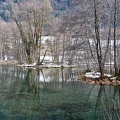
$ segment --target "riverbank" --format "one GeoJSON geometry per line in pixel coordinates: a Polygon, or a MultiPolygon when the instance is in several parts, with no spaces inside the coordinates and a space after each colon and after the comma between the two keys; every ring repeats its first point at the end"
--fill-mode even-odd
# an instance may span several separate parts
{"type": "Polygon", "coordinates": [[[18,62],[14,60],[10,61],[6,60],[0,60],[0,65],[5,64],[12,64],[17,65],[18,63],[18,62]]]}
{"type": "Polygon", "coordinates": [[[58,68],[71,67],[72,68],[77,66],[74,65],[60,64],[51,64],[53,63],[47,64],[37,65],[36,63],[30,64],[25,63],[23,64],[19,64],[18,61],[13,60],[13,61],[4,60],[0,60],[0,65],[2,65],[3,63],[3,65],[7,64],[11,64],[16,65],[20,67],[30,67],[43,68],[58,68]]]}
{"type": "Polygon", "coordinates": [[[106,85],[120,86],[120,79],[119,81],[118,77],[115,77],[109,74],[105,74],[102,80],[100,77],[100,73],[98,72],[89,72],[84,74],[82,73],[78,76],[78,80],[81,80],[86,83],[91,84],[106,85]]]}
{"type": "Polygon", "coordinates": [[[16,66],[25,67],[31,67],[44,68],[60,68],[69,67],[72,68],[77,66],[74,65],[61,64],[57,65],[59,64],[46,64],[38,65],[35,63],[32,64],[26,64],[18,65],[16,66]]]}

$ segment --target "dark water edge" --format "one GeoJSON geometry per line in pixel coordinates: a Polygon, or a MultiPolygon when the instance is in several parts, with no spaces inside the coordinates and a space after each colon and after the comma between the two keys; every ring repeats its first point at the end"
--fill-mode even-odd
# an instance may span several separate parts
{"type": "Polygon", "coordinates": [[[120,111],[120,87],[118,86],[91,85],[83,83],[82,81],[77,81],[77,78],[75,69],[56,69],[58,68],[50,69],[44,69],[40,70],[24,68],[8,65],[1,65],[0,68],[0,120],[103,120],[119,120],[120,116],[119,117],[120,111]]]}

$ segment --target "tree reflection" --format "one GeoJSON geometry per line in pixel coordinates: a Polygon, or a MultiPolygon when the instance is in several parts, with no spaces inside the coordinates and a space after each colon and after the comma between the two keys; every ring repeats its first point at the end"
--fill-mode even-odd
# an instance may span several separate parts
{"type": "Polygon", "coordinates": [[[110,97],[108,101],[103,101],[102,99],[102,104],[104,108],[105,113],[104,114],[105,118],[109,120],[120,120],[120,87],[119,86],[116,86],[112,89],[114,90],[110,92],[112,93],[111,99],[110,97]]]}
{"type": "MultiPolygon", "coordinates": [[[[53,118],[49,115],[52,114],[54,117],[53,113],[50,113],[49,108],[50,110],[51,106],[55,107],[54,104],[59,107],[62,107],[56,104],[61,103],[59,102],[63,100],[67,101],[65,96],[69,93],[67,92],[69,91],[63,92],[62,91],[65,86],[65,90],[67,89],[66,85],[70,85],[66,83],[69,82],[73,80],[74,79],[73,77],[72,70],[62,69],[35,69],[29,68],[25,69],[21,68],[16,68],[15,66],[15,70],[13,67],[13,71],[11,75],[12,75],[10,79],[13,78],[13,82],[9,85],[9,92],[8,90],[4,98],[7,104],[3,105],[3,107],[1,107],[6,109],[2,109],[6,114],[10,114],[12,119],[20,119],[27,120],[25,119],[38,120],[42,119],[44,120],[48,118],[52,119],[53,118]],[[6,108],[4,106],[8,106],[7,111],[6,108]],[[18,117],[18,118],[15,117],[19,116],[18,117]],[[49,101],[49,105],[48,103],[49,101]]],[[[1,74],[5,73],[2,66],[2,73],[1,74]]],[[[4,70],[6,71],[9,69],[7,68],[4,70]]],[[[70,102],[70,98],[68,98],[70,102]]],[[[70,97],[73,99],[75,98],[70,97]]],[[[55,109],[54,107],[53,111],[55,109]]]]}
{"type": "Polygon", "coordinates": [[[119,120],[120,118],[120,87],[118,86],[93,85],[82,83],[84,82],[76,81],[76,72],[70,69],[54,69],[56,68],[47,69],[19,68],[6,68],[2,67],[1,74],[0,74],[3,81],[1,79],[1,83],[3,84],[3,86],[1,85],[1,90],[5,90],[4,94],[0,94],[5,96],[2,98],[1,107],[1,112],[8,116],[6,117],[15,120],[62,120],[83,120],[102,120],[100,119],[109,120],[119,120]],[[12,75],[11,78],[8,74],[12,75]],[[7,70],[9,70],[9,74],[8,72],[7,70]]]}
{"type": "MultiPolygon", "coordinates": [[[[95,99],[94,110],[94,120],[102,120],[100,119],[109,120],[120,120],[120,87],[118,86],[114,86],[116,87],[110,86],[100,85],[99,88],[97,96],[95,97],[96,101],[95,99]]],[[[92,93],[92,91],[96,90],[92,88],[91,87],[91,91],[88,97],[88,98],[89,99],[92,93]]],[[[92,86],[95,87],[97,86],[92,86]]],[[[87,101],[88,102],[89,100],[87,100],[87,101]]]]}

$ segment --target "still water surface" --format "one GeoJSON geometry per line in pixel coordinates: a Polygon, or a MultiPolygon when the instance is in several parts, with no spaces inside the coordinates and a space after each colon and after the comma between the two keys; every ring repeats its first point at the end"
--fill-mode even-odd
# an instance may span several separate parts
{"type": "Polygon", "coordinates": [[[45,69],[40,70],[40,69],[23,68],[9,65],[1,65],[0,68],[0,120],[103,120],[120,120],[120,87],[114,86],[115,87],[110,86],[106,86],[92,85],[86,84],[81,81],[77,81],[76,71],[73,69],[59,69],[55,68],[45,69]]]}

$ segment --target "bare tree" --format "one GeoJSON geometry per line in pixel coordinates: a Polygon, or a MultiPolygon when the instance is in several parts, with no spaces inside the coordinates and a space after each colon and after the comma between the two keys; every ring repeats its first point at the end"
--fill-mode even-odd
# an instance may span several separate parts
{"type": "MultiPolygon", "coordinates": [[[[25,4],[23,8],[23,14],[21,15],[22,10],[20,13],[21,14],[16,14],[13,10],[14,19],[19,30],[20,35],[22,40],[22,42],[25,47],[25,49],[27,57],[27,61],[28,63],[32,63],[37,61],[37,65],[42,64],[43,60],[41,61],[40,62],[41,51],[42,43],[41,39],[43,28],[43,27],[45,24],[47,20],[47,16],[49,16],[48,14],[48,10],[47,5],[46,7],[44,1],[40,1],[38,0],[35,2],[30,3],[32,4],[28,3],[23,3],[25,4]],[[25,7],[26,4],[26,9],[25,7]],[[21,19],[22,16],[22,21],[21,19]],[[19,17],[20,15],[20,19],[19,17]]],[[[45,52],[46,54],[46,51],[45,52]]]]}
{"type": "Polygon", "coordinates": [[[114,5],[114,68],[115,74],[116,76],[118,72],[117,65],[117,55],[116,51],[117,53],[116,48],[116,16],[117,4],[116,0],[113,2],[115,2],[114,5]]]}

